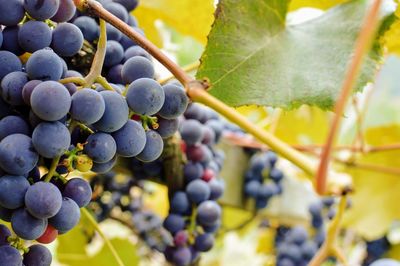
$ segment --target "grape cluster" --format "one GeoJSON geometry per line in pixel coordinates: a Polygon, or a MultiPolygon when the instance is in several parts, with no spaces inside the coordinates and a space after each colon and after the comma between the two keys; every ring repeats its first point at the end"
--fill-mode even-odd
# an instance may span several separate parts
{"type": "Polygon", "coordinates": [[[247,197],[255,200],[255,205],[257,209],[265,208],[268,204],[269,200],[273,197],[282,193],[282,185],[281,183],[284,177],[283,172],[276,167],[276,163],[278,159],[277,155],[273,152],[269,151],[270,152],[257,153],[252,156],[250,160],[249,167],[245,174],[244,194],[247,197]]]}

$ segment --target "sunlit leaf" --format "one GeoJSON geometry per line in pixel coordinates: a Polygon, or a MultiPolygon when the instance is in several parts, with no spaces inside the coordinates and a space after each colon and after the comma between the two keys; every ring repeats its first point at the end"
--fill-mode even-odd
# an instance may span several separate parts
{"type": "Polygon", "coordinates": [[[323,9],[323,10],[328,9],[336,5],[347,2],[350,0],[292,0],[289,7],[290,11],[305,7],[310,7],[314,8],[323,9]]]}

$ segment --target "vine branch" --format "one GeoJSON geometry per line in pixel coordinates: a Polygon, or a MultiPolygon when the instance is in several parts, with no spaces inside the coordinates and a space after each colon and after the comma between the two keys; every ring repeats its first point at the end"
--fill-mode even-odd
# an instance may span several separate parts
{"type": "Polygon", "coordinates": [[[364,57],[371,45],[373,37],[377,28],[379,11],[382,1],[383,0],[376,0],[368,12],[355,46],[355,52],[342,87],[340,96],[335,106],[335,113],[333,120],[326,142],[325,146],[323,149],[319,166],[317,171],[316,180],[316,189],[319,194],[324,194],[326,191],[327,175],[330,156],[331,158],[332,148],[338,132],[341,122],[342,115],[359,73],[364,57]]]}

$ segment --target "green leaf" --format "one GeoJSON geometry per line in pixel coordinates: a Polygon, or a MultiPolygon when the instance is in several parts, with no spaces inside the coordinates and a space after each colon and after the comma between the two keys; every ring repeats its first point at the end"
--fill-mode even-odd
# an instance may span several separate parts
{"type": "Polygon", "coordinates": [[[349,1],[347,0],[292,0],[290,4],[290,10],[294,10],[305,7],[310,7],[314,8],[323,9],[324,10],[341,3],[349,1]]]}
{"type": "MultiPolygon", "coordinates": [[[[325,109],[332,108],[340,90],[345,74],[346,68],[351,58],[355,42],[368,6],[367,1],[354,1],[334,7],[316,19],[297,25],[286,25],[286,17],[290,0],[257,0],[251,1],[221,0],[216,13],[216,19],[209,37],[209,41],[205,52],[202,57],[202,63],[196,77],[200,79],[206,77],[210,80],[212,86],[210,93],[231,106],[238,106],[251,104],[289,108],[298,107],[303,104],[315,105],[325,109]]],[[[365,61],[355,89],[361,89],[373,76],[379,56],[380,45],[376,45],[365,61]]]]}

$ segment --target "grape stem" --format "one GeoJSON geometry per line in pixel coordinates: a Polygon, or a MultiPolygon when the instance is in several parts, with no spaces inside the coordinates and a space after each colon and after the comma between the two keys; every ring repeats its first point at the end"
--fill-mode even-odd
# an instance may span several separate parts
{"type": "Polygon", "coordinates": [[[309,266],[319,266],[330,256],[334,256],[340,260],[341,264],[345,266],[348,265],[345,257],[342,252],[337,245],[337,238],[340,230],[340,226],[347,204],[347,194],[344,194],[341,198],[339,204],[337,213],[333,220],[329,226],[327,232],[326,238],[323,244],[308,265],[309,266]]]}
{"type": "Polygon", "coordinates": [[[59,161],[61,157],[62,156],[58,156],[54,158],[53,159],[51,165],[47,174],[46,175],[45,179],[43,180],[46,182],[50,182],[55,173],[56,173],[56,169],[59,163],[59,161]]]}
{"type": "Polygon", "coordinates": [[[106,245],[110,250],[114,257],[116,261],[119,266],[124,266],[124,264],[122,260],[118,254],[115,248],[110,241],[105,235],[102,231],[97,222],[91,214],[86,208],[82,208],[81,211],[82,214],[87,218],[94,228],[98,233],[105,243],[106,245]]]}
{"type": "Polygon", "coordinates": [[[85,83],[85,79],[80,77],[67,77],[69,78],[65,78],[58,81],[62,84],[65,84],[72,83],[83,86],[85,83]]]}
{"type": "Polygon", "coordinates": [[[311,176],[315,176],[316,170],[312,162],[304,155],[292,148],[287,144],[261,128],[256,126],[245,117],[212,96],[205,91],[209,85],[205,82],[197,81],[187,73],[178,65],[166,56],[160,49],[147,39],[128,25],[103,8],[101,4],[93,0],[79,0],[79,7],[89,12],[95,14],[115,27],[147,51],[157,60],[167,68],[186,88],[188,96],[194,101],[200,102],[212,108],[253,135],[278,153],[292,162],[311,176]]]}
{"type": "Polygon", "coordinates": [[[347,72],[347,75],[344,81],[338,101],[337,101],[334,109],[335,113],[331,127],[324,147],[322,153],[316,177],[316,189],[319,194],[325,194],[327,185],[327,174],[333,146],[341,124],[341,119],[345,108],[359,73],[365,55],[368,51],[372,43],[372,40],[377,28],[378,22],[379,12],[382,0],[375,0],[366,17],[363,26],[356,42],[354,55],[347,72]]]}

